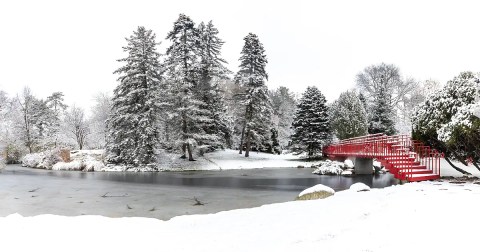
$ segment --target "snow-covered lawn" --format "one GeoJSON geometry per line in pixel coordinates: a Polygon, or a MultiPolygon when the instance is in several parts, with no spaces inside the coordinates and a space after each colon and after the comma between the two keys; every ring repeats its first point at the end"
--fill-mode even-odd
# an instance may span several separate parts
{"type": "MultiPolygon", "coordinates": [[[[454,169],[443,159],[441,159],[441,164],[440,162],[441,170],[441,176],[448,176],[459,177],[463,176],[463,175],[454,169]]],[[[459,162],[455,161],[451,162],[453,163],[458,167],[465,170],[466,171],[471,173],[472,175],[480,178],[480,171],[473,166],[474,165],[465,166],[459,162]]]]}
{"type": "Polygon", "coordinates": [[[15,215],[0,218],[1,251],[62,251],[127,251],[269,251],[374,251],[478,251],[478,236],[475,228],[479,226],[478,210],[480,206],[480,185],[472,184],[452,184],[445,182],[421,182],[362,192],[351,190],[341,191],[326,199],[306,201],[299,201],[268,205],[256,208],[229,211],[208,215],[179,216],[168,221],[144,218],[109,218],[97,216],[68,217],[45,215],[30,217],[15,215]]]}
{"type": "Polygon", "coordinates": [[[160,168],[163,170],[210,170],[243,169],[266,168],[285,168],[302,166],[303,167],[309,167],[316,162],[306,162],[302,156],[298,156],[291,154],[276,155],[267,153],[255,152],[250,152],[250,156],[247,158],[242,154],[238,154],[238,150],[234,150],[226,149],[204,154],[204,157],[197,157],[195,161],[191,162],[179,158],[178,154],[163,154],[160,158],[160,168]]]}

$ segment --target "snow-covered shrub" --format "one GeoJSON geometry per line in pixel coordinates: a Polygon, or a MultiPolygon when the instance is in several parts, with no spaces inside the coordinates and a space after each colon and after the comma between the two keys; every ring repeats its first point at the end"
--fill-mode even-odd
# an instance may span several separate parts
{"type": "Polygon", "coordinates": [[[101,171],[105,166],[102,162],[94,160],[86,160],[84,164],[84,171],[90,172],[91,171],[101,171]]]}
{"type": "Polygon", "coordinates": [[[322,199],[326,198],[335,194],[335,191],[331,188],[327,186],[320,184],[318,184],[314,186],[306,189],[301,192],[297,198],[297,200],[305,200],[322,199]]]}
{"type": "Polygon", "coordinates": [[[58,149],[54,149],[52,150],[48,150],[43,152],[28,154],[23,157],[22,162],[22,166],[33,168],[50,169],[57,163],[63,161],[61,156],[60,155],[60,150],[58,149]]]}
{"type": "Polygon", "coordinates": [[[345,168],[344,163],[340,162],[327,160],[328,161],[320,162],[320,167],[319,167],[312,172],[313,174],[324,175],[341,175],[345,168]]]}
{"type": "Polygon", "coordinates": [[[53,164],[52,170],[57,170],[72,171],[80,171],[84,169],[84,166],[81,161],[77,160],[73,160],[75,161],[67,162],[59,162],[54,165],[53,164]]]}
{"type": "Polygon", "coordinates": [[[41,163],[44,157],[45,156],[41,153],[32,153],[24,156],[22,160],[22,166],[33,168],[35,168],[37,167],[39,163],[41,163]]]}
{"type": "Polygon", "coordinates": [[[366,191],[370,191],[370,187],[364,184],[365,183],[357,182],[359,183],[352,184],[349,189],[353,191],[359,192],[366,191]]]}
{"type": "Polygon", "coordinates": [[[6,146],[5,150],[6,154],[6,158],[5,163],[8,164],[16,164],[21,163],[22,155],[23,157],[23,152],[21,147],[15,144],[10,144],[6,146]]]}

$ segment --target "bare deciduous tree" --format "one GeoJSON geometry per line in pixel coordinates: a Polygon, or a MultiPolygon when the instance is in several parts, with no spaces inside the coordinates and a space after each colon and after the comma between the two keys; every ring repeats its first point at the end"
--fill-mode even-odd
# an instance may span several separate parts
{"type": "Polygon", "coordinates": [[[65,130],[68,135],[75,140],[80,150],[82,150],[85,145],[87,140],[87,136],[91,133],[87,122],[85,118],[84,110],[74,105],[65,113],[65,130]]]}
{"type": "Polygon", "coordinates": [[[413,78],[407,78],[403,79],[397,66],[390,64],[380,63],[382,64],[369,66],[357,75],[356,82],[359,88],[366,96],[369,100],[375,99],[378,95],[380,88],[383,87],[385,91],[390,97],[390,104],[394,107],[416,88],[418,84],[413,78]]]}

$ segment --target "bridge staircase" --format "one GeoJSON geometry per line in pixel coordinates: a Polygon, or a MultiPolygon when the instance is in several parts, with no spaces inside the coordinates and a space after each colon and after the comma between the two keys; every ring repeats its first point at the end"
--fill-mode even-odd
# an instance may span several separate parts
{"type": "Polygon", "coordinates": [[[376,159],[397,179],[409,181],[415,181],[434,180],[440,178],[440,161],[443,156],[443,154],[418,141],[410,139],[410,136],[404,135],[387,136],[383,134],[373,134],[364,136],[342,140],[338,142],[325,147],[323,150],[324,154],[332,158],[338,157],[343,158],[349,157],[368,158],[376,159]]]}

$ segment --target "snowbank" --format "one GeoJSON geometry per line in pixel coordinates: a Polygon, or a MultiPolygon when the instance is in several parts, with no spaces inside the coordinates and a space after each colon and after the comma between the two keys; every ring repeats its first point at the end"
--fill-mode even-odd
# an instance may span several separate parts
{"type": "Polygon", "coordinates": [[[182,216],[166,221],[144,218],[109,218],[97,216],[68,217],[48,215],[43,215],[32,217],[22,217],[17,214],[0,218],[0,234],[2,251],[72,252],[101,251],[129,252],[134,251],[209,251],[213,252],[260,251],[327,251],[332,252],[343,251],[402,252],[412,245],[415,251],[478,251],[478,233],[472,231],[472,227],[480,226],[480,221],[478,217],[480,186],[473,184],[454,184],[435,182],[421,182],[358,193],[351,190],[342,191],[324,200],[300,201],[268,205],[256,208],[228,211],[215,214],[182,216]],[[462,213],[452,219],[452,213],[462,213]]]}

